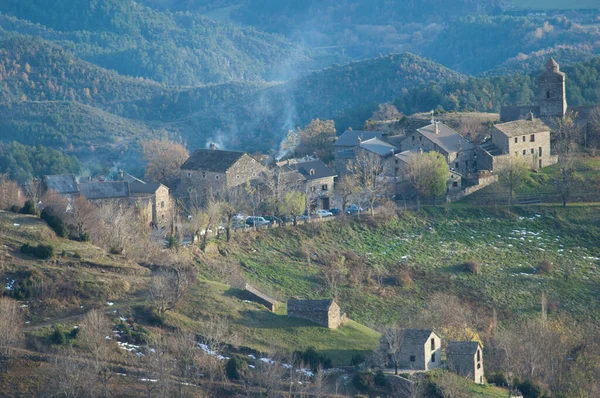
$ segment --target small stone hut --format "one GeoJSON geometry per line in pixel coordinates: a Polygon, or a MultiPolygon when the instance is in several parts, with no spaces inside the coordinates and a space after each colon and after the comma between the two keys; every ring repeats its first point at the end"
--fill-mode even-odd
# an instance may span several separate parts
{"type": "Polygon", "coordinates": [[[262,292],[256,288],[251,285],[247,283],[245,286],[246,291],[251,298],[251,300],[263,305],[271,312],[275,311],[278,304],[278,301],[262,292]]]}
{"type": "Polygon", "coordinates": [[[484,374],[482,348],[479,342],[472,341],[468,342],[460,341],[452,341],[448,343],[446,351],[447,364],[448,369],[478,384],[483,384],[484,380],[484,374]]]}
{"type": "Polygon", "coordinates": [[[341,314],[339,305],[333,299],[323,300],[298,300],[292,299],[287,302],[288,313],[288,317],[307,320],[334,330],[339,327],[343,321],[343,317],[341,314]]]}

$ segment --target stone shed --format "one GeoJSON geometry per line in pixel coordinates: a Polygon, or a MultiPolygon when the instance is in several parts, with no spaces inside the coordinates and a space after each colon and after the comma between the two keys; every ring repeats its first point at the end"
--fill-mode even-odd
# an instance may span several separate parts
{"type": "MultiPolygon", "coordinates": [[[[400,357],[398,363],[400,369],[413,370],[422,370],[426,371],[440,367],[441,361],[441,338],[430,329],[404,329],[399,342],[400,352],[400,357]]],[[[381,348],[384,352],[390,349],[383,338],[380,340],[381,348]]]]}
{"type": "Polygon", "coordinates": [[[336,329],[343,323],[343,315],[341,314],[339,305],[333,299],[323,300],[296,300],[292,299],[287,302],[288,312],[288,317],[307,320],[331,329],[336,329]]]}
{"type": "Polygon", "coordinates": [[[246,282],[245,290],[252,301],[256,302],[265,306],[268,310],[272,312],[276,310],[277,305],[279,304],[277,300],[267,295],[251,285],[246,282]]]}
{"type": "Polygon", "coordinates": [[[472,341],[468,342],[460,341],[452,341],[448,343],[446,351],[447,364],[448,369],[456,373],[469,379],[469,380],[482,385],[484,381],[484,374],[482,348],[479,342],[472,341]]]}

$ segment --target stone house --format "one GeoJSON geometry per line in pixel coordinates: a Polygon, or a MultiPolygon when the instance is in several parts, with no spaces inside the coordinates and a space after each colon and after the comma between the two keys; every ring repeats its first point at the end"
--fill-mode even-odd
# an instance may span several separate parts
{"type": "Polygon", "coordinates": [[[464,176],[475,169],[476,165],[475,158],[475,148],[473,144],[446,124],[434,121],[432,123],[424,127],[418,129],[409,135],[402,141],[401,146],[402,151],[433,151],[441,153],[445,158],[451,170],[464,176]]]}
{"type": "Polygon", "coordinates": [[[248,182],[255,183],[266,180],[270,173],[268,169],[258,161],[246,153],[242,152],[211,149],[199,149],[190,156],[180,169],[180,182],[178,188],[178,197],[187,198],[195,194],[200,201],[204,201],[211,197],[223,198],[229,189],[242,186],[248,182]]]}
{"type": "Polygon", "coordinates": [[[524,158],[526,162],[533,169],[541,168],[557,163],[557,158],[551,155],[551,135],[550,128],[541,120],[534,117],[533,113],[530,113],[527,119],[523,119],[494,125],[491,134],[491,138],[477,148],[477,165],[479,170],[489,170],[494,171],[502,168],[513,158],[524,158]]]}
{"type": "MultiPolygon", "coordinates": [[[[400,339],[400,349],[399,368],[409,370],[422,370],[426,371],[441,367],[441,338],[430,329],[404,329],[400,339]]],[[[380,347],[383,352],[389,352],[389,347],[387,342],[382,338],[380,341],[380,347]]]]}
{"type": "Polygon", "coordinates": [[[341,314],[339,305],[333,299],[323,300],[298,300],[290,299],[287,304],[288,317],[306,320],[331,329],[336,329],[343,324],[344,315],[341,314]]]}
{"type": "Polygon", "coordinates": [[[337,174],[320,159],[307,157],[300,159],[290,159],[279,163],[278,166],[284,190],[289,191],[298,191],[306,194],[308,204],[311,210],[320,209],[329,210],[332,206],[334,198],[334,185],[337,174]]]}
{"type": "Polygon", "coordinates": [[[479,342],[468,342],[452,341],[448,343],[446,350],[446,361],[448,369],[476,383],[480,384],[484,384],[483,351],[479,342]]]}
{"type": "Polygon", "coordinates": [[[382,179],[386,187],[386,195],[390,197],[394,196],[396,192],[396,188],[397,178],[400,172],[399,161],[395,156],[399,151],[399,148],[378,138],[374,138],[361,142],[353,150],[354,154],[353,159],[348,161],[351,162],[362,152],[376,156],[380,159],[381,170],[377,177],[382,179]]]}
{"type": "Polygon", "coordinates": [[[141,208],[146,208],[145,212],[146,220],[151,220],[155,226],[168,226],[172,218],[173,205],[169,188],[161,184],[137,182],[129,183],[130,187],[130,198],[135,198],[141,208]]]}
{"type": "Polygon", "coordinates": [[[67,175],[47,175],[42,178],[42,186],[45,191],[51,190],[56,192],[65,197],[70,198],[79,194],[79,186],[77,180],[75,176],[71,174],[67,175]]]}
{"type": "Polygon", "coordinates": [[[386,136],[384,132],[372,131],[347,130],[341,135],[337,139],[333,145],[334,149],[335,169],[338,175],[341,176],[349,174],[350,172],[347,167],[348,162],[354,158],[355,154],[354,149],[361,144],[361,142],[367,141],[376,138],[385,141],[386,136]]]}

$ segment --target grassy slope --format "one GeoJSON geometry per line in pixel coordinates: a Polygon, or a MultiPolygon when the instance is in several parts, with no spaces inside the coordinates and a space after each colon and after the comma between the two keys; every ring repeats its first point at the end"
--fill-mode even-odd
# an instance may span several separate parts
{"type": "MultiPolygon", "coordinates": [[[[285,297],[296,296],[310,298],[326,297],[331,294],[323,282],[320,261],[325,261],[333,254],[348,254],[352,252],[366,260],[373,276],[382,269],[383,287],[371,281],[367,286],[344,285],[341,290],[341,307],[352,318],[363,323],[386,323],[409,318],[422,308],[425,300],[435,292],[450,293],[489,312],[496,307],[502,320],[538,311],[540,294],[546,290],[550,301],[579,319],[600,317],[600,306],[596,299],[600,278],[597,268],[600,252],[597,243],[600,234],[598,208],[591,206],[562,209],[552,207],[515,209],[513,214],[501,209],[475,209],[467,207],[429,208],[417,217],[407,214],[402,220],[377,229],[369,228],[363,223],[353,223],[341,231],[338,223],[326,223],[319,232],[301,229],[291,232],[275,230],[264,233],[255,239],[245,237],[232,255],[241,262],[245,272],[252,281],[285,297]],[[405,288],[386,283],[385,276],[392,276],[401,264],[413,266],[415,283],[405,288]],[[533,268],[547,258],[555,264],[555,270],[549,275],[536,275],[533,268]],[[472,275],[463,271],[462,263],[471,258],[481,265],[481,275],[472,275]],[[304,252],[309,252],[314,261],[308,266],[304,252]]],[[[353,273],[352,262],[347,261],[348,277],[353,273]]]]}

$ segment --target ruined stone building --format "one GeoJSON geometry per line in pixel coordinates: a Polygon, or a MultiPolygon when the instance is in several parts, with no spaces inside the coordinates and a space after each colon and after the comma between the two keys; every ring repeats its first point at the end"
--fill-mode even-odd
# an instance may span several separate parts
{"type": "Polygon", "coordinates": [[[401,146],[402,151],[434,151],[442,154],[446,160],[451,170],[462,175],[466,175],[476,167],[475,156],[475,148],[473,144],[453,129],[445,124],[440,122],[432,121],[434,122],[411,133],[402,141],[401,146]]]}
{"type": "Polygon", "coordinates": [[[124,205],[138,208],[145,223],[154,225],[158,227],[165,227],[170,225],[173,206],[169,188],[161,184],[146,183],[121,171],[120,170],[117,181],[99,181],[85,178],[80,181],[73,175],[56,175],[44,176],[42,180],[44,190],[53,190],[70,200],[78,196],[83,196],[90,202],[100,205],[109,202],[118,202],[124,205]]]}
{"type": "Polygon", "coordinates": [[[280,180],[284,191],[297,191],[306,195],[309,207],[313,210],[320,209],[329,210],[332,206],[334,198],[335,179],[338,175],[320,159],[309,157],[297,159],[291,159],[278,163],[278,171],[280,180]]]}
{"type": "Polygon", "coordinates": [[[557,163],[557,158],[551,154],[551,129],[540,119],[536,119],[531,112],[528,118],[495,125],[492,130],[491,137],[479,146],[477,150],[477,165],[479,170],[499,170],[508,165],[511,159],[518,158],[524,159],[526,163],[533,169],[545,167],[557,163]]]}
{"type": "Polygon", "coordinates": [[[448,369],[462,376],[467,378],[471,381],[480,384],[484,383],[483,353],[482,348],[479,342],[466,342],[452,341],[449,342],[446,350],[446,360],[448,369]]]}
{"type": "Polygon", "coordinates": [[[339,305],[333,299],[323,300],[298,300],[290,299],[287,304],[288,317],[306,320],[331,329],[337,329],[343,322],[344,316],[341,314],[339,305]]]}
{"type": "Polygon", "coordinates": [[[242,152],[211,149],[199,149],[191,155],[189,159],[180,168],[180,182],[178,188],[178,196],[186,199],[193,196],[201,202],[205,202],[209,198],[224,198],[229,189],[240,187],[248,183],[258,183],[266,181],[269,177],[270,171],[258,161],[246,153],[242,152]]]}
{"type": "MultiPolygon", "coordinates": [[[[404,329],[400,339],[400,349],[399,368],[409,370],[423,370],[425,371],[441,367],[441,338],[430,329],[404,329]]],[[[383,337],[380,341],[380,347],[383,352],[389,352],[389,346],[383,337]]]]}

